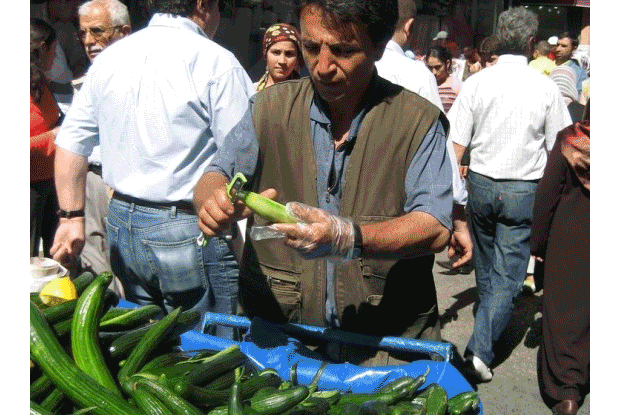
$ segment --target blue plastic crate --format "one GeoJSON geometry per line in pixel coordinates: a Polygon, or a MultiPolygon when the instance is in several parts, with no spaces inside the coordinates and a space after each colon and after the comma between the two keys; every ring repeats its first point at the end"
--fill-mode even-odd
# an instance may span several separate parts
{"type": "MultiPolygon", "coordinates": [[[[434,383],[441,385],[446,391],[449,399],[463,392],[472,391],[472,387],[456,368],[451,363],[451,347],[450,343],[424,341],[390,336],[381,338],[378,342],[374,337],[372,344],[378,344],[378,349],[441,356],[444,361],[426,360],[417,360],[408,364],[367,368],[346,363],[328,365],[320,379],[318,388],[325,390],[338,390],[344,393],[356,393],[373,392],[392,380],[406,375],[417,376],[430,369],[426,382],[420,390],[434,383]]],[[[185,351],[189,351],[205,349],[218,351],[235,344],[239,344],[243,353],[247,356],[250,364],[258,369],[270,367],[276,370],[283,380],[289,380],[291,366],[297,363],[297,379],[300,384],[309,385],[322,362],[298,353],[294,343],[270,349],[262,349],[250,342],[237,342],[193,331],[187,331],[180,336],[180,348],[185,351]]],[[[354,344],[363,344],[371,337],[350,333],[327,331],[323,328],[303,325],[286,325],[293,331],[325,339],[354,344]]],[[[251,321],[245,317],[227,315],[215,313],[206,313],[202,326],[217,324],[246,329],[251,328],[251,321]]],[[[118,307],[134,308],[135,304],[120,300],[118,307]]],[[[481,403],[474,415],[483,415],[483,408],[481,403]]]]}

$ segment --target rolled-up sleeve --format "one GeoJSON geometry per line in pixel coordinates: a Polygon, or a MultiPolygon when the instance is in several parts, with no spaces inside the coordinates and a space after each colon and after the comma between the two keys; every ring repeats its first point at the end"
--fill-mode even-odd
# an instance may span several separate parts
{"type": "Polygon", "coordinates": [[[419,147],[409,166],[405,179],[405,186],[407,197],[405,205],[405,212],[418,211],[428,213],[438,220],[443,226],[450,230],[452,229],[452,206],[453,202],[452,185],[452,170],[446,146],[446,132],[441,122],[437,121],[428,132],[419,147]]]}
{"type": "Polygon", "coordinates": [[[87,156],[91,154],[94,147],[99,144],[99,129],[97,116],[94,105],[94,81],[89,73],[82,87],[74,94],[74,98],[56,137],[55,142],[56,146],[80,155],[87,156]]]}

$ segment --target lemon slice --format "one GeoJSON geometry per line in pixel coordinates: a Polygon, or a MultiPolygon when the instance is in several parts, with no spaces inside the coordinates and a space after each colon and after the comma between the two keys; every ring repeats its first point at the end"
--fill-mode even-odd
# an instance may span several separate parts
{"type": "Polygon", "coordinates": [[[73,283],[70,279],[70,277],[60,277],[54,279],[46,284],[40,291],[39,296],[42,301],[45,305],[51,306],[63,303],[77,298],[77,292],[73,283]]]}

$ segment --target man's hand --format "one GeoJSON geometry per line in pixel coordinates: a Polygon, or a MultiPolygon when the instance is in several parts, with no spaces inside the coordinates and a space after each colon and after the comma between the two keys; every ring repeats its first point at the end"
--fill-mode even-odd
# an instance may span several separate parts
{"type": "Polygon", "coordinates": [[[453,204],[453,231],[449,242],[448,255],[450,259],[458,253],[460,255],[459,259],[452,263],[452,268],[458,268],[464,265],[470,261],[473,255],[473,245],[465,217],[464,206],[457,204],[453,204]]]}
{"type": "Polygon", "coordinates": [[[332,215],[321,209],[312,207],[296,202],[291,202],[287,204],[288,211],[304,223],[292,224],[274,224],[270,227],[285,235],[284,244],[299,252],[303,257],[310,259],[328,256],[338,256],[346,258],[352,251],[354,243],[354,232],[353,223],[347,219],[332,215]]]}
{"type": "MultiPolygon", "coordinates": [[[[231,223],[240,219],[249,217],[252,213],[250,209],[244,206],[242,202],[237,201],[233,204],[230,200],[225,187],[220,187],[213,190],[212,194],[202,205],[198,213],[198,224],[202,232],[208,237],[218,236],[229,227],[231,223]]],[[[276,189],[267,189],[259,194],[273,200],[276,196],[276,189]]]]}
{"type": "Polygon", "coordinates": [[[50,249],[50,253],[54,259],[65,266],[72,266],[79,262],[79,256],[85,244],[85,232],[84,225],[85,221],[84,217],[70,218],[72,219],[61,218],[58,229],[55,234],[53,245],[50,249]]]}

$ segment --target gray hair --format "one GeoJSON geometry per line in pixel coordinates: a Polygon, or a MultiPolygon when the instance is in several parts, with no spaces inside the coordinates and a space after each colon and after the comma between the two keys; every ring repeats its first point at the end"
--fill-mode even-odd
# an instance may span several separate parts
{"type": "Polygon", "coordinates": [[[498,50],[501,52],[525,52],[532,37],[535,37],[538,29],[538,18],[536,14],[524,7],[510,8],[499,15],[498,23],[495,34],[498,41],[498,50]]]}
{"type": "Polygon", "coordinates": [[[106,8],[110,14],[113,26],[114,25],[124,26],[123,25],[131,26],[129,13],[127,6],[118,0],[89,0],[79,6],[78,11],[78,16],[85,16],[96,6],[102,6],[106,8]]]}

